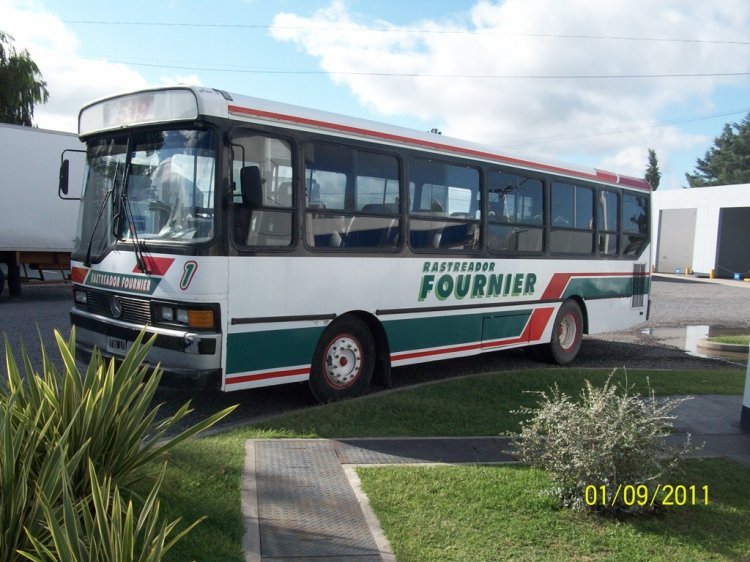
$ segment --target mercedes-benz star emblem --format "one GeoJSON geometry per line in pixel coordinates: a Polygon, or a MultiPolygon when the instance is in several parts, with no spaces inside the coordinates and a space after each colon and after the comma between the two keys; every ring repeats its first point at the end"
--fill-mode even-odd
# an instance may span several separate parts
{"type": "Polygon", "coordinates": [[[122,308],[122,304],[120,300],[116,295],[110,300],[110,309],[112,314],[114,318],[120,318],[122,314],[123,310],[122,308]]]}

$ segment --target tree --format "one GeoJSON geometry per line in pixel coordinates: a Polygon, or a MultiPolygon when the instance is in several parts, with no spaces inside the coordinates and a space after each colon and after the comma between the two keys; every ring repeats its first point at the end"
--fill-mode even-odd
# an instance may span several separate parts
{"type": "Polygon", "coordinates": [[[34,105],[47,102],[49,95],[45,82],[37,65],[31,58],[28,51],[17,52],[13,44],[13,37],[0,31],[0,122],[29,126],[33,125],[34,105]]]}
{"type": "Polygon", "coordinates": [[[660,183],[660,179],[662,175],[659,169],[657,157],[654,149],[648,148],[648,165],[645,171],[644,179],[648,181],[654,191],[657,190],[660,183]]]}
{"type": "Polygon", "coordinates": [[[690,187],[698,187],[750,183],[750,112],[741,123],[725,124],[721,136],[714,138],[714,145],[706,153],[704,158],[699,158],[693,174],[685,174],[690,187]]]}

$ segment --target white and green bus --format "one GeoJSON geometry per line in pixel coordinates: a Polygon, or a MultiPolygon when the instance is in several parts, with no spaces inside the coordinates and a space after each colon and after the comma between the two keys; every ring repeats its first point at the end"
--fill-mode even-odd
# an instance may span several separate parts
{"type": "MultiPolygon", "coordinates": [[[[226,391],[305,381],[319,400],[328,401],[361,394],[375,376],[390,384],[392,367],[526,346],[560,364],[570,363],[579,351],[582,335],[628,328],[647,319],[650,266],[649,206],[650,188],[645,181],[599,170],[514,155],[455,139],[199,87],[169,87],[124,94],[91,103],[79,112],[79,133],[87,148],[87,172],[72,260],[74,304],[70,317],[77,330],[79,353],[84,357],[97,347],[107,356],[122,356],[141,329],[157,336],[148,360],[185,379],[212,378],[226,391]]],[[[63,162],[60,190],[67,192],[63,162]]]]}

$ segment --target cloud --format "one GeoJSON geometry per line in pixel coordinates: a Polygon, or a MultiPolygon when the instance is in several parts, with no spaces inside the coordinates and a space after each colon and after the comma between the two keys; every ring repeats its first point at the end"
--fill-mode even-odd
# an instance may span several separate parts
{"type": "Polygon", "coordinates": [[[718,44],[714,40],[745,40],[750,29],[750,4],[743,0],[709,3],[696,0],[634,0],[561,2],[557,0],[479,0],[457,21],[423,19],[404,27],[382,20],[367,20],[352,12],[343,1],[338,0],[309,17],[286,12],[276,15],[271,33],[277,40],[292,42],[317,59],[335,82],[349,88],[361,104],[384,116],[413,116],[439,127],[445,134],[488,143],[508,149],[565,158],[583,153],[615,166],[622,173],[642,175],[647,147],[656,148],[658,155],[701,145],[705,137],[686,134],[674,127],[652,126],[671,109],[712,111],[711,94],[722,85],[741,83],[735,77],[594,79],[581,76],[747,72],[747,46],[718,44]],[[635,40],[626,38],[671,38],[677,41],[635,40]]]}
{"type": "Polygon", "coordinates": [[[192,73],[194,74],[184,75],[162,76],[160,79],[160,85],[164,86],[187,85],[191,85],[198,86],[202,85],[199,75],[192,73]]]}
{"type": "Polygon", "coordinates": [[[56,16],[43,10],[35,1],[22,3],[9,0],[0,0],[0,18],[3,30],[14,37],[17,50],[26,49],[39,67],[50,94],[48,104],[36,106],[34,120],[38,127],[76,132],[79,107],[90,101],[117,92],[146,86],[146,80],[142,75],[123,64],[111,63],[106,60],[85,58],[77,54],[78,41],[74,33],[56,16]]]}

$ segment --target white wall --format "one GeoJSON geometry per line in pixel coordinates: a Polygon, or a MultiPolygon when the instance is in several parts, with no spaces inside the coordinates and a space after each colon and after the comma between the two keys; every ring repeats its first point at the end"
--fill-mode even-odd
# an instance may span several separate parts
{"type": "Polygon", "coordinates": [[[733,185],[660,191],[652,192],[652,235],[653,239],[652,250],[652,263],[656,264],[658,248],[658,240],[660,211],[664,209],[697,209],[693,260],[692,267],[696,273],[708,274],[715,266],[718,240],[720,209],[731,207],[750,207],[750,184],[733,185]]]}

